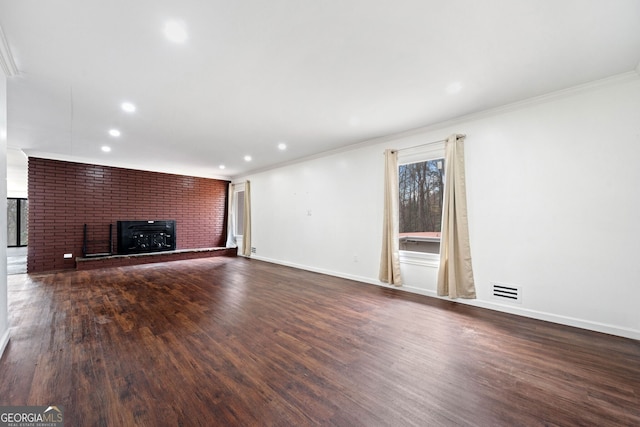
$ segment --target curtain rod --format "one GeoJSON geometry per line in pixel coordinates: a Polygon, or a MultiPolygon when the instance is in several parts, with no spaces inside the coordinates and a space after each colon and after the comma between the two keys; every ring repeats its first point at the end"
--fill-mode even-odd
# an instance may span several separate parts
{"type": "MultiPolygon", "coordinates": [[[[406,147],[405,148],[392,150],[394,152],[398,152],[403,151],[430,145],[438,143],[445,142],[449,139],[448,138],[426,143],[420,144],[414,146],[406,147]]],[[[466,137],[466,134],[457,134],[455,139],[458,139],[466,137]]]]}

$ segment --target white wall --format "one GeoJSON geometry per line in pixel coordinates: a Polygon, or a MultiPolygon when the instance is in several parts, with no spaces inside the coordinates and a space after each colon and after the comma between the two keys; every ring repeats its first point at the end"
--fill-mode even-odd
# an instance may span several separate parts
{"type": "Polygon", "coordinates": [[[6,201],[7,197],[6,162],[7,143],[6,132],[7,127],[6,78],[1,70],[0,73],[0,178],[0,198],[1,202],[0,211],[0,244],[0,358],[9,340],[8,304],[7,293],[7,265],[6,261],[7,235],[6,222],[7,224],[6,212],[7,214],[6,201]]]}
{"type": "MultiPolygon", "coordinates": [[[[381,237],[383,148],[400,148],[442,139],[454,132],[466,134],[467,183],[471,242],[478,300],[460,302],[640,339],[640,264],[636,258],[640,252],[640,166],[640,77],[635,72],[433,127],[363,144],[355,148],[236,179],[252,181],[252,205],[254,258],[378,284],[377,277],[381,237]],[[490,297],[490,281],[522,286],[522,304],[503,304],[490,297]]],[[[436,266],[403,264],[404,289],[435,296],[436,266]]]]}
{"type": "Polygon", "coordinates": [[[7,168],[6,172],[7,180],[7,196],[11,198],[28,198],[28,163],[26,155],[21,150],[15,149],[7,148],[6,155],[6,162],[7,168]]]}

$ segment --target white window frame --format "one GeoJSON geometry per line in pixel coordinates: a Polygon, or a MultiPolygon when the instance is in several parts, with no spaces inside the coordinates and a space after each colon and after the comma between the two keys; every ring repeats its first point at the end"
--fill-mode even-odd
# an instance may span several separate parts
{"type": "Polygon", "coordinates": [[[244,203],[244,198],[245,197],[240,197],[240,192],[244,196],[245,186],[244,182],[234,184],[234,194],[233,201],[235,205],[232,209],[233,209],[233,213],[234,225],[235,229],[233,230],[234,234],[235,242],[238,248],[242,248],[243,240],[243,225],[245,224],[240,224],[238,220],[238,214],[237,203],[244,203]]]}
{"type": "MultiPolygon", "coordinates": [[[[412,148],[398,151],[398,166],[423,162],[431,160],[442,159],[445,157],[445,141],[435,143],[412,148]]],[[[401,264],[410,264],[435,267],[439,267],[440,254],[435,254],[431,253],[400,250],[399,252],[401,264]]]]}

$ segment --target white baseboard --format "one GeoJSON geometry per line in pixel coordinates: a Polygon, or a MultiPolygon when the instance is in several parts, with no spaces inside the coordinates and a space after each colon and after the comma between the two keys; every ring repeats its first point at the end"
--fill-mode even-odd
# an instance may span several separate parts
{"type": "Polygon", "coordinates": [[[253,259],[333,276],[378,286],[391,288],[399,290],[423,295],[492,310],[550,322],[623,337],[636,340],[640,340],[640,330],[625,328],[613,325],[533,310],[520,307],[514,307],[490,301],[482,300],[459,299],[453,300],[437,296],[436,292],[408,286],[397,287],[388,285],[377,280],[361,276],[347,274],[309,266],[256,256],[254,254],[253,259]]]}
{"type": "MultiPolygon", "coordinates": [[[[613,325],[596,322],[529,309],[497,303],[492,301],[465,299],[460,299],[453,301],[455,302],[507,313],[521,316],[579,328],[633,339],[640,340],[640,331],[628,328],[624,328],[613,325]]],[[[425,290],[417,288],[407,287],[402,287],[401,289],[409,292],[416,293],[440,299],[452,301],[448,298],[438,296],[435,291],[425,290]]]]}
{"type": "Polygon", "coordinates": [[[353,275],[343,273],[339,273],[329,270],[308,266],[264,257],[260,256],[252,255],[251,258],[256,260],[282,265],[299,269],[323,274],[336,277],[352,280],[369,284],[379,285],[381,283],[376,280],[373,280],[369,278],[363,276],[353,275]]]}
{"type": "Polygon", "coordinates": [[[9,341],[10,336],[9,329],[7,329],[4,333],[0,339],[0,360],[9,341]]]}

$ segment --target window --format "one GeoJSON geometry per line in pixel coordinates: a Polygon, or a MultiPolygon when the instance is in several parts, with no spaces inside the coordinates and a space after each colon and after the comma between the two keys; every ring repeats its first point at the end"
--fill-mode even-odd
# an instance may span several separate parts
{"type": "Polygon", "coordinates": [[[236,236],[243,236],[244,220],[244,190],[236,192],[236,199],[235,197],[236,205],[236,223],[235,221],[236,228],[235,232],[236,236]]]}
{"type": "Polygon", "coordinates": [[[424,161],[399,165],[399,242],[400,250],[438,254],[440,249],[440,239],[444,186],[444,158],[437,158],[424,161]]]}
{"type": "Polygon", "coordinates": [[[20,246],[26,246],[28,242],[28,230],[27,226],[28,222],[28,203],[27,199],[13,198],[9,198],[7,201],[7,246],[11,247],[20,246]]]}

